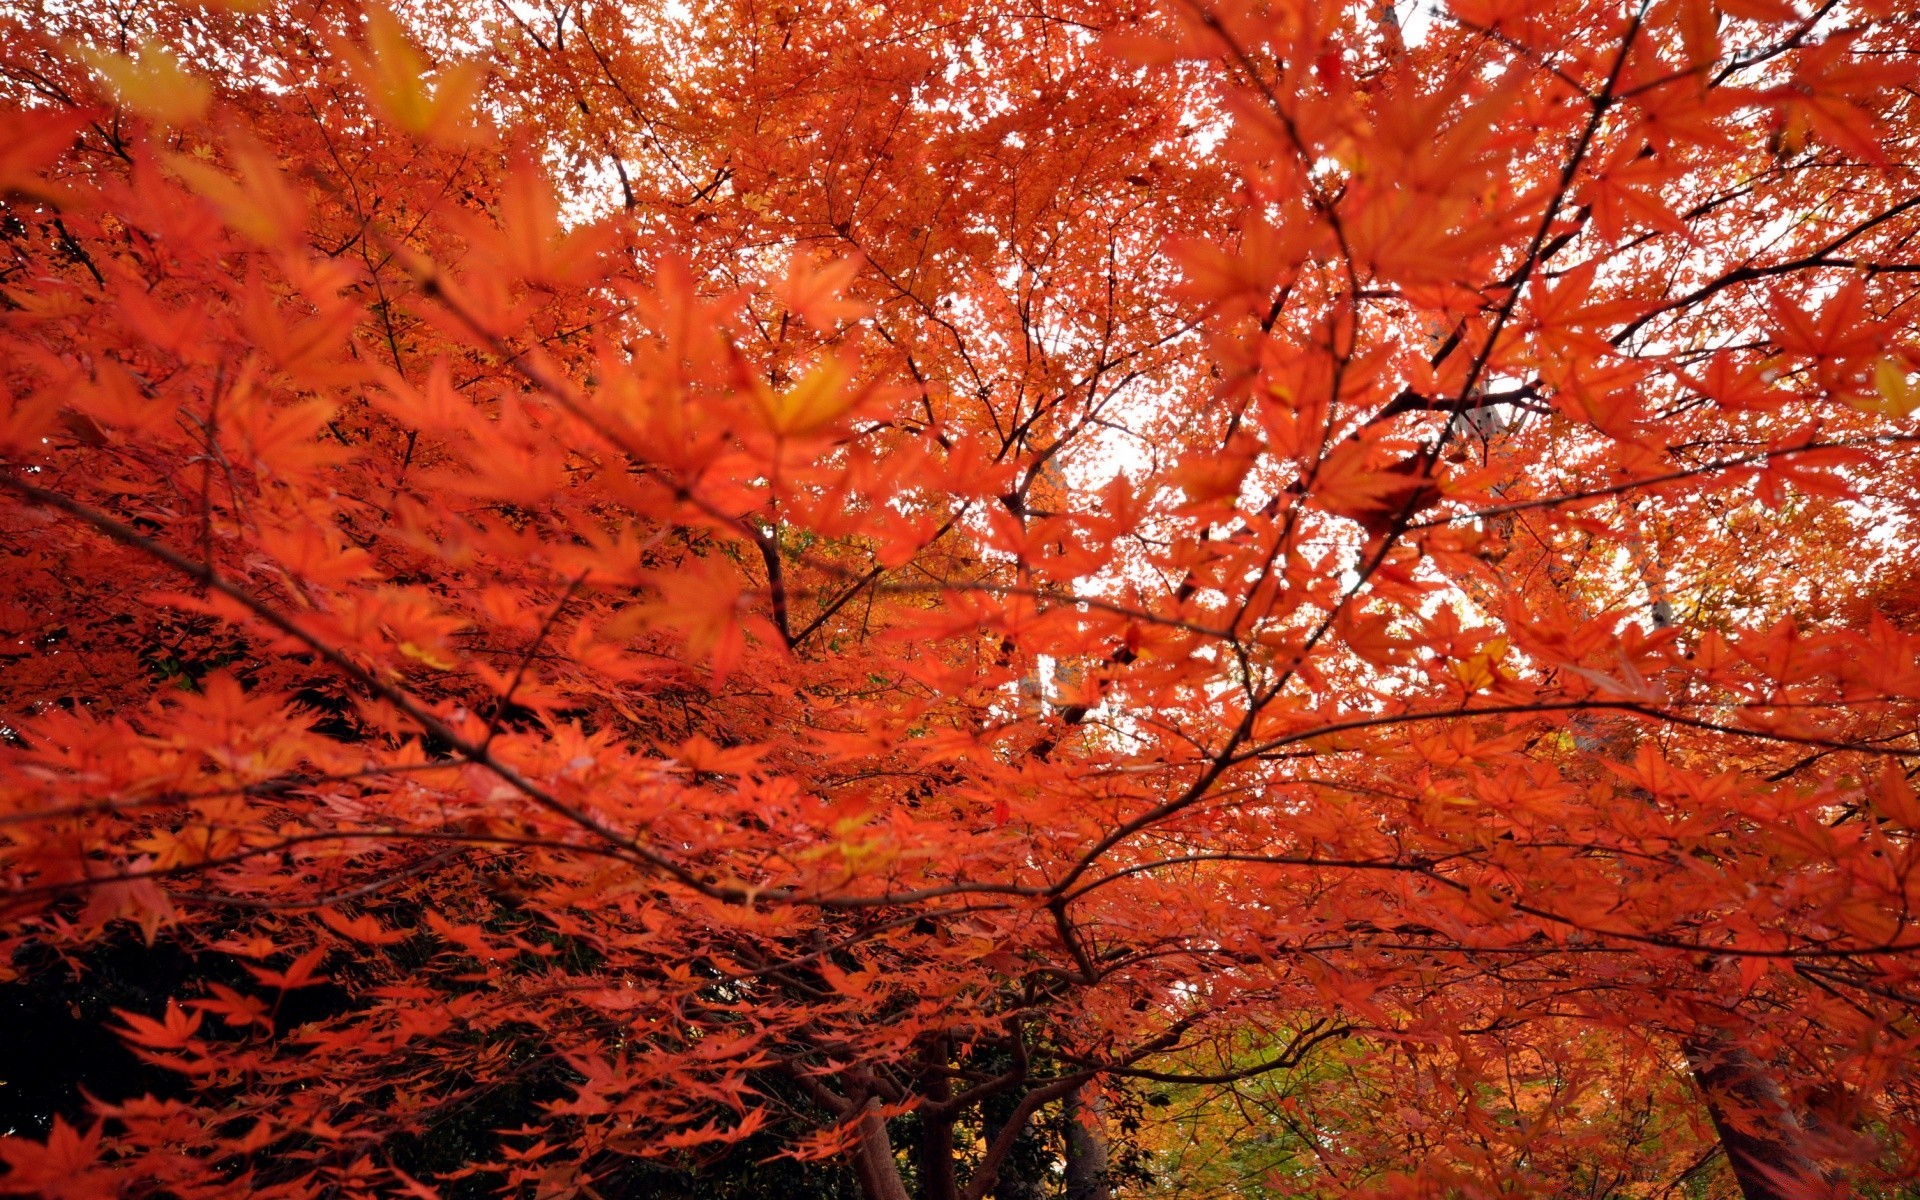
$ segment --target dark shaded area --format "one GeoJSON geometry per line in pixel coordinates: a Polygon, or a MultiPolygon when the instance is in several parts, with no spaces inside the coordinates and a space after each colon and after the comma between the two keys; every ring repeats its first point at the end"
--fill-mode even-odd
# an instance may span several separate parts
{"type": "MultiPolygon", "coordinates": [[[[122,1023],[114,1010],[125,1010],[156,1019],[164,1014],[169,998],[181,1003],[204,994],[208,983],[220,983],[244,992],[258,989],[239,959],[222,953],[195,953],[164,939],[149,946],[129,930],[66,957],[33,945],[17,953],[11,966],[19,978],[0,986],[0,1133],[44,1138],[56,1114],[77,1127],[91,1124],[88,1097],[113,1104],[144,1095],[184,1099],[189,1091],[180,1075],[142,1062],[108,1027],[122,1023]]],[[[351,1006],[348,993],[334,985],[320,984],[284,994],[277,1015],[285,1028],[343,1013],[351,1006]]],[[[217,1036],[218,1024],[210,1021],[203,1036],[217,1036]]]]}
{"type": "MultiPolygon", "coordinates": [[[[83,1129],[94,1122],[87,1099],[116,1103],[144,1095],[187,1100],[191,1091],[178,1074],[144,1063],[110,1030],[119,1009],[158,1019],[171,999],[181,1004],[205,993],[207,983],[219,982],[243,991],[258,990],[240,960],[226,954],[193,952],[163,939],[150,946],[129,931],[66,958],[42,947],[29,947],[14,956],[15,980],[0,985],[0,1133],[44,1139],[56,1115],[83,1129]]],[[[602,1161],[596,1189],[609,1200],[860,1200],[853,1174],[841,1163],[802,1163],[775,1157],[792,1131],[773,1128],[711,1160],[661,1163],[632,1160],[602,1161]]],[[[524,1067],[478,1095],[439,1114],[423,1135],[389,1143],[393,1163],[424,1181],[495,1156],[502,1130],[522,1127],[541,1115],[540,1105],[569,1093],[573,1082],[564,1064],[546,1053],[536,1031],[529,1030],[511,1056],[524,1067]]],[[[354,1007],[348,990],[323,983],[284,994],[277,1017],[282,1030],[339,1015],[354,1007]]],[[[498,1195],[499,1176],[479,1175],[440,1185],[448,1200],[498,1195]]],[[[201,1036],[218,1036],[220,1025],[209,1019],[201,1036]]]]}
{"type": "Polygon", "coordinates": [[[128,938],[98,946],[81,959],[79,971],[49,952],[28,949],[12,964],[21,978],[0,986],[0,1133],[44,1138],[56,1114],[77,1126],[89,1123],[86,1096],[114,1102],[148,1093],[162,1097],[182,1097],[186,1091],[177,1075],[140,1062],[107,1028],[117,1007],[153,1016],[163,1011],[167,997],[177,995],[196,969],[193,959],[177,947],[161,944],[150,948],[128,938]]]}
{"type": "MultiPolygon", "coordinates": [[[[170,1001],[185,1005],[217,982],[248,994],[260,991],[241,959],[224,953],[194,950],[163,937],[151,945],[127,928],[68,956],[32,943],[14,955],[15,980],[0,985],[0,1133],[44,1139],[56,1114],[79,1128],[94,1123],[88,1100],[117,1103],[142,1096],[189,1100],[192,1092],[180,1075],[142,1062],[112,1031],[118,1009],[159,1019],[170,1001]]],[[[771,1104],[796,1115],[723,1152],[663,1162],[607,1157],[588,1165],[601,1196],[657,1200],[862,1200],[855,1172],[843,1161],[801,1163],[779,1155],[790,1140],[811,1128],[810,1105],[781,1077],[768,1077],[759,1082],[771,1104]]],[[[485,1172],[450,1181],[444,1177],[473,1163],[496,1160],[506,1130],[524,1128],[545,1116],[544,1105],[570,1094],[577,1080],[535,1027],[517,1027],[506,1031],[508,1068],[499,1081],[438,1111],[421,1134],[386,1141],[388,1161],[417,1178],[435,1183],[449,1200],[498,1195],[503,1176],[485,1172]]],[[[1040,1200],[1060,1193],[1059,1163],[1075,1163],[1074,1134],[1063,1106],[1050,1106],[1029,1123],[997,1173],[994,1200],[1040,1200]]],[[[336,981],[298,989],[281,995],[276,1024],[283,1031],[350,1013],[356,1006],[351,982],[366,966],[336,955],[327,968],[336,981]]],[[[1140,1099],[1124,1090],[1112,1094],[1121,1141],[1100,1148],[1097,1190],[1151,1178],[1129,1135],[1138,1128],[1140,1099]]],[[[961,1145],[997,1134],[1019,1100],[1017,1088],[988,1098],[975,1123],[961,1122],[961,1145]]],[[[256,1158],[257,1182],[270,1183],[282,1169],[297,1175],[306,1165],[283,1144],[256,1158]]],[[[892,1121],[895,1146],[915,1145],[920,1118],[912,1114],[892,1121]]],[[[227,1034],[218,1019],[208,1018],[198,1036],[217,1039],[227,1034]]],[[[414,949],[403,944],[386,951],[403,959],[414,949]]],[[[581,953],[579,947],[561,946],[564,958],[581,953]]]]}
{"type": "Polygon", "coordinates": [[[693,1169],[677,1169],[638,1162],[595,1188],[610,1200],[862,1200],[852,1172],[839,1163],[800,1163],[789,1160],[760,1161],[777,1150],[778,1146],[748,1142],[722,1161],[693,1169]]]}

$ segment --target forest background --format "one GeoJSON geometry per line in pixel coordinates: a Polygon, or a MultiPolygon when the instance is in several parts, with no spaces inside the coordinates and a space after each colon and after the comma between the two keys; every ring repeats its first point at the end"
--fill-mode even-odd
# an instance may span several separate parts
{"type": "Polygon", "coordinates": [[[1797,1197],[1915,1195],[1920,718],[1920,343],[1911,314],[1920,270],[1920,22],[1897,0],[1451,0],[1435,7],[1313,0],[681,0],[677,3],[9,0],[0,6],[0,1114],[0,1191],[49,1197],[858,1196],[866,1200],[1370,1196],[1797,1197]]]}

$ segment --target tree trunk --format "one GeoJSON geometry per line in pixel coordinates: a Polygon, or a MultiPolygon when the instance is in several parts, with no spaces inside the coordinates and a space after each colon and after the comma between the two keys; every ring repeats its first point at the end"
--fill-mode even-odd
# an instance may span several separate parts
{"type": "Polygon", "coordinates": [[[1710,1116],[1745,1200],[1817,1200],[1835,1195],[1833,1187],[1802,1149],[1804,1132],[1765,1066],[1748,1051],[1716,1035],[1689,1041],[1685,1050],[1696,1081],[1704,1094],[1710,1116]]]}
{"type": "MultiPolygon", "coordinates": [[[[1033,1155],[1030,1144],[1031,1136],[1023,1131],[1021,1144],[998,1164],[989,1194],[995,1200],[1044,1200],[1044,1190],[1040,1180],[1029,1176],[1027,1168],[1033,1155]]],[[[985,1140],[990,1144],[998,1137],[1005,1125],[990,1118],[984,1124],[985,1140]]]]}
{"type": "MultiPolygon", "coordinates": [[[[931,1111],[931,1106],[920,1111],[921,1129],[916,1162],[921,1200],[958,1200],[956,1177],[954,1126],[953,1118],[931,1111]]],[[[949,1098],[949,1088],[943,1077],[936,1077],[926,1083],[927,1095],[939,1105],[949,1098]]]]}
{"type": "Polygon", "coordinates": [[[879,1100],[870,1098],[858,1121],[858,1135],[853,1156],[855,1169],[865,1200],[911,1200],[894,1155],[885,1119],[878,1114],[879,1100]]]}
{"type": "Polygon", "coordinates": [[[1104,1100],[1095,1091],[1090,1097],[1082,1098],[1088,1087],[1084,1085],[1064,1097],[1064,1134],[1066,1155],[1064,1200],[1111,1200],[1107,1141],[1104,1122],[1105,1109],[1104,1100]]]}

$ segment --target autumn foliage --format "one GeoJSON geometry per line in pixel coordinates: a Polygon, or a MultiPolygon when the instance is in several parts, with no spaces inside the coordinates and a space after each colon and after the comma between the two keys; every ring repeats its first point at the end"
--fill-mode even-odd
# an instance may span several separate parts
{"type": "Polygon", "coordinates": [[[1900,0],[1452,0],[1432,10],[1354,0],[528,3],[13,3],[0,11],[0,972],[18,989],[86,975],[104,946],[170,946],[193,968],[110,1027],[161,1085],[72,1101],[0,1143],[0,1191],[58,1197],[647,1195],[646,1176],[740,1159],[844,1163],[866,1200],[1036,1196],[1035,1153],[1064,1155],[1069,1186],[1183,1195],[1876,1195],[1920,1174],[1920,429],[1920,26],[1900,0]]]}

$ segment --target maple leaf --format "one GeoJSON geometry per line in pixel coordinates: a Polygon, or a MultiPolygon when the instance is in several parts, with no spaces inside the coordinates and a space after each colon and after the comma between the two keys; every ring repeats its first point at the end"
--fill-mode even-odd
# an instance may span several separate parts
{"type": "Polygon", "coordinates": [[[1873,378],[1875,397],[1862,399],[1860,406],[1883,412],[1892,417],[1904,419],[1920,409],[1920,386],[1916,385],[1914,376],[1905,362],[1890,358],[1881,358],[1875,365],[1873,378]]]}
{"type": "Polygon", "coordinates": [[[788,388],[777,392],[754,382],[753,395],[769,430],[782,438],[805,438],[823,433],[861,405],[868,395],[868,389],[855,381],[855,365],[838,355],[829,355],[788,388]]]}
{"type": "Polygon", "coordinates": [[[348,46],[340,52],[366,93],[396,125],[410,134],[435,140],[458,141],[469,135],[470,108],[483,77],[478,63],[456,63],[440,71],[429,88],[427,65],[393,13],[380,5],[365,7],[365,52],[348,46]]]}
{"type": "MultiPolygon", "coordinates": [[[[107,1026],[172,1079],[168,1097],[94,1103],[100,1127],[5,1145],[8,1189],[174,1195],[431,1194],[386,1157],[486,1101],[440,1184],[584,1197],[648,1166],[667,1191],[826,1191],[819,1156],[870,1200],[1086,1189],[1122,1150],[1164,1166],[1168,1191],[1437,1194],[1579,1195],[1596,1180],[1720,1182],[1761,1196],[1897,1190],[1920,1138],[1911,1026],[1911,730],[1920,716],[1914,363],[1913,57],[1902,5],[1855,0],[1829,14],[1767,0],[1458,0],[1416,30],[1393,5],[1240,0],[1027,10],[995,0],[839,6],[689,5],[651,21],[592,6],[152,7],[110,55],[76,46],[128,25],[104,0],[73,0],[0,40],[0,189],[8,202],[0,472],[0,975],[49,1000],[102,962],[154,1000],[107,1026]],[[1247,1165],[1249,1112],[1338,1150],[1247,1165]],[[1021,1146],[1060,1129],[1055,1182],[1021,1146]],[[82,107],[92,77],[120,106],[82,107]],[[154,948],[115,947],[129,919],[154,948]]],[[[21,1095],[70,1094],[71,1063],[27,1060],[21,1095]]]]}
{"type": "Polygon", "coordinates": [[[120,1193],[109,1172],[99,1163],[102,1129],[98,1123],[83,1134],[56,1115],[45,1144],[14,1136],[0,1137],[0,1158],[10,1167],[8,1174],[0,1179],[0,1191],[34,1194],[53,1200],[106,1200],[120,1193]]]}
{"type": "Polygon", "coordinates": [[[370,914],[364,913],[349,917],[332,908],[321,909],[318,915],[321,921],[336,932],[359,943],[370,945],[393,945],[408,940],[413,934],[403,930],[389,930],[370,914]]]}
{"type": "Polygon", "coordinates": [[[192,1006],[202,1012],[212,1012],[219,1016],[227,1025],[242,1028],[257,1024],[268,1032],[272,1032],[273,1024],[268,1004],[256,997],[243,995],[221,984],[215,983],[208,985],[213,997],[192,1002],[192,1006]]]}
{"type": "Polygon", "coordinates": [[[158,1021],[127,1010],[115,1009],[114,1013],[127,1023],[119,1032],[125,1038],[149,1049],[182,1049],[194,1046],[197,1040],[193,1037],[203,1020],[199,1014],[190,1015],[170,1001],[162,1019],[158,1021]]]}
{"type": "Polygon", "coordinates": [[[836,328],[843,321],[858,319],[868,314],[867,308],[861,304],[843,299],[842,295],[859,273],[863,261],[856,256],[818,264],[806,255],[795,255],[790,262],[787,273],[775,290],[780,300],[794,316],[823,332],[836,328]]]}
{"type": "Polygon", "coordinates": [[[1227,446],[1215,453],[1197,454],[1180,464],[1171,474],[1170,479],[1183,490],[1193,505],[1204,506],[1234,501],[1240,494],[1244,479],[1262,453],[1263,447],[1252,435],[1239,431],[1230,439],[1227,446]]]}
{"type": "Polygon", "coordinates": [[[284,971],[247,965],[245,970],[262,984],[279,989],[283,992],[316,985],[325,982],[325,978],[313,973],[327,953],[326,947],[316,947],[295,958],[284,971]]]}
{"type": "Polygon", "coordinates": [[[44,178],[43,173],[69,149],[89,118],[87,111],[67,109],[50,111],[20,110],[0,114],[0,197],[58,204],[69,201],[73,195],[67,188],[44,178]]]}
{"type": "Polygon", "coordinates": [[[649,626],[669,628],[682,636],[689,659],[707,662],[716,679],[724,679],[745,652],[747,631],[751,619],[746,606],[746,592],[737,571],[724,561],[712,558],[693,558],[672,572],[654,577],[659,599],[637,608],[633,618],[649,626]]]}
{"type": "Polygon", "coordinates": [[[1876,322],[1860,319],[1863,315],[1863,284],[1857,279],[1851,279],[1814,314],[1807,313],[1793,300],[1782,294],[1775,294],[1772,311],[1778,326],[1776,337],[1783,351],[1815,359],[1857,358],[1872,354],[1881,344],[1876,322]]]}
{"type": "Polygon", "coordinates": [[[187,71],[177,57],[162,43],[148,40],[132,58],[87,46],[76,46],[73,51],[105,79],[123,104],[165,127],[193,123],[205,112],[213,96],[211,85],[187,71]]]}
{"type": "Polygon", "coordinates": [[[287,247],[306,227],[307,207],[289,184],[280,165],[265,146],[246,136],[233,136],[227,144],[228,161],[237,169],[238,179],[194,155],[172,154],[163,160],[171,171],[214,205],[229,225],[266,247],[287,247]]]}
{"type": "Polygon", "coordinates": [[[1432,480],[1430,464],[1418,453],[1381,466],[1373,465],[1377,454],[1369,444],[1346,441],[1329,453],[1315,471],[1310,494],[1326,511],[1355,520],[1371,533],[1382,534],[1438,501],[1441,493],[1432,480]]]}

